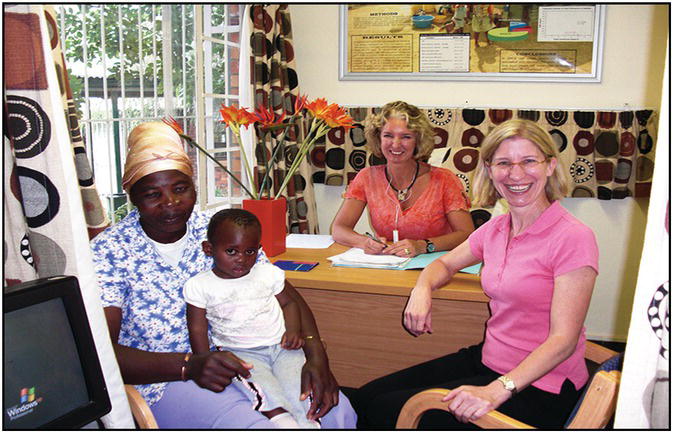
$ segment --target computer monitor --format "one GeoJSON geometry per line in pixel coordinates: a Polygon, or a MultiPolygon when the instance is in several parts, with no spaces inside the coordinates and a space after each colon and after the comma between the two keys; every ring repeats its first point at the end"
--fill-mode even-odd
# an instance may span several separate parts
{"type": "Polygon", "coordinates": [[[79,428],[101,417],[110,411],[111,405],[86,313],[77,279],[71,276],[57,276],[24,283],[6,288],[3,296],[4,334],[3,409],[3,429],[68,428],[79,428]]]}

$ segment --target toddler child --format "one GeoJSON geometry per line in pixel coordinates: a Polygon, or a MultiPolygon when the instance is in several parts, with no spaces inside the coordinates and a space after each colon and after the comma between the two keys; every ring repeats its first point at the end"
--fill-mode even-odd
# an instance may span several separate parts
{"type": "Polygon", "coordinates": [[[300,401],[301,373],[305,360],[301,347],[305,344],[301,334],[299,307],[285,290],[285,272],[269,262],[256,262],[261,238],[261,227],[257,218],[250,212],[240,209],[225,209],[213,215],[207,230],[207,240],[202,243],[204,253],[214,259],[214,267],[191,278],[184,285],[184,297],[187,303],[187,320],[191,346],[194,354],[207,352],[213,347],[222,351],[230,351],[253,367],[249,379],[237,378],[231,383],[251,399],[254,408],[266,416],[280,428],[320,428],[317,421],[307,419],[309,400],[300,401]]]}

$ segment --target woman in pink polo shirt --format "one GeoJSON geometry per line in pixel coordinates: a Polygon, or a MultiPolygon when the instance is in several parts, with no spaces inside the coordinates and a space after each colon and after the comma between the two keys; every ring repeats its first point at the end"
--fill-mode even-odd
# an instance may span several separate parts
{"type": "Polygon", "coordinates": [[[434,131],[426,115],[419,108],[401,101],[395,101],[385,105],[380,112],[367,118],[365,133],[368,146],[374,155],[385,159],[387,164],[367,167],[361,170],[351,183],[344,195],[344,201],[333,222],[331,232],[334,239],[341,244],[361,248],[368,254],[387,254],[409,257],[428,252],[450,250],[462,243],[475,228],[469,212],[470,204],[463,191],[463,185],[455,174],[444,168],[433,167],[425,163],[433,149],[434,131]],[[367,205],[370,221],[379,241],[372,239],[353,230],[367,205]]]}
{"type": "Polygon", "coordinates": [[[431,313],[431,292],[449,281],[456,272],[466,266],[482,262],[481,284],[488,297],[491,315],[487,322],[484,341],[480,344],[373,381],[357,391],[354,404],[359,415],[359,427],[392,428],[403,403],[415,393],[432,386],[453,389],[445,398],[450,412],[429,412],[422,418],[420,427],[461,427],[494,409],[534,426],[542,428],[561,428],[572,410],[588,378],[584,357],[585,339],[584,322],[598,270],[598,249],[593,232],[564,209],[558,200],[565,196],[569,185],[567,171],[560,163],[556,147],[550,135],[535,123],[525,120],[510,120],[496,127],[482,143],[474,198],[479,205],[493,205],[500,196],[508,202],[510,211],[487,222],[469,236],[467,241],[429,265],[421,274],[404,311],[404,327],[415,336],[432,332],[431,313]]]}

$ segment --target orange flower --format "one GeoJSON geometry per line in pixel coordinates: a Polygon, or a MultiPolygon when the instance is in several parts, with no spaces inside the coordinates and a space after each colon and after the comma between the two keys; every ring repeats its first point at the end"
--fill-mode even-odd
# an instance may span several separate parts
{"type": "Polygon", "coordinates": [[[306,107],[313,116],[317,118],[321,118],[332,106],[337,106],[334,104],[328,105],[327,100],[323,98],[318,98],[311,102],[306,102],[306,107]]]}
{"type": "Polygon", "coordinates": [[[346,112],[344,108],[339,107],[335,114],[333,118],[326,121],[330,127],[334,128],[335,127],[342,127],[347,129],[354,128],[354,121],[346,112]]]}
{"type": "Polygon", "coordinates": [[[169,126],[179,134],[179,135],[183,136],[185,135],[183,130],[179,123],[173,118],[173,117],[169,116],[167,117],[162,119],[163,122],[169,126]]]}
{"type": "Polygon", "coordinates": [[[277,115],[263,105],[259,105],[256,109],[254,114],[255,120],[261,124],[261,126],[266,127],[274,126],[280,124],[285,118],[285,112],[277,118],[277,115]]]}
{"type": "Polygon", "coordinates": [[[257,119],[254,115],[243,108],[238,108],[234,106],[226,106],[222,104],[220,111],[224,122],[231,128],[236,128],[242,126],[246,127],[257,120],[257,119]]]}
{"type": "MultiPolygon", "coordinates": [[[[300,117],[305,108],[310,112],[313,118],[309,132],[304,137],[302,143],[298,142],[299,149],[292,161],[274,198],[279,197],[296,172],[308,153],[319,139],[325,135],[333,127],[353,128],[354,120],[348,115],[347,110],[335,104],[328,104],[327,100],[321,97],[309,103],[307,96],[299,94],[294,100],[294,114],[286,120],[286,112],[278,116],[271,110],[264,106],[260,106],[253,112],[233,105],[229,106],[221,105],[220,111],[223,123],[227,124],[241,144],[241,137],[240,128],[255,123],[274,131],[282,128],[286,128],[282,135],[276,139],[282,144],[289,130],[290,125],[300,117]]],[[[248,178],[248,183],[253,188],[251,192],[241,181],[215,158],[210,152],[199,145],[190,137],[184,134],[182,127],[173,117],[167,117],[162,120],[173,129],[191,145],[196,148],[232,177],[235,182],[240,185],[251,198],[258,199],[264,194],[264,188],[272,172],[268,163],[265,177],[262,182],[260,193],[256,189],[256,185],[244,148],[241,148],[242,165],[248,178]]],[[[284,148],[278,145],[270,161],[275,161],[278,150],[284,148]]],[[[272,196],[271,190],[267,193],[272,196]]]]}
{"type": "Polygon", "coordinates": [[[334,103],[328,105],[327,101],[323,98],[319,98],[314,101],[306,105],[308,110],[314,117],[323,121],[332,128],[338,127],[353,128],[353,119],[347,114],[345,109],[334,103]]]}
{"type": "Polygon", "coordinates": [[[307,106],[308,100],[308,99],[307,95],[300,95],[302,94],[298,95],[295,101],[295,110],[294,115],[295,115],[299,114],[302,109],[306,106],[307,106]]]}

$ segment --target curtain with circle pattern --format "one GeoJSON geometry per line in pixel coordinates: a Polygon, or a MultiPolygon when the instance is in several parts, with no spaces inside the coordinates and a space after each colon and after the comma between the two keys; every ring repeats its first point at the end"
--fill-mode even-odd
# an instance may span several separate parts
{"type": "MultiPolygon", "coordinates": [[[[462,180],[466,193],[470,196],[472,179],[477,165],[479,148],[485,136],[497,125],[512,118],[524,118],[537,122],[552,135],[560,150],[562,162],[570,172],[573,181],[570,196],[605,200],[629,197],[649,197],[652,180],[657,132],[657,113],[651,110],[616,111],[590,110],[566,111],[499,109],[436,108],[428,108],[426,112],[435,130],[435,149],[429,163],[451,169],[462,180]]],[[[357,126],[343,135],[328,134],[325,145],[317,148],[312,155],[314,182],[324,182],[329,185],[340,185],[350,182],[360,169],[370,165],[383,164],[385,160],[379,159],[366,150],[364,132],[365,117],[376,111],[378,107],[356,107],[349,110],[357,126]]],[[[492,209],[472,208],[471,213],[477,227],[491,218],[492,209]]]]}
{"type": "Polygon", "coordinates": [[[56,15],[52,7],[33,4],[3,6],[4,35],[3,66],[4,103],[3,112],[4,175],[3,204],[4,217],[3,258],[5,286],[34,279],[59,275],[71,275],[77,277],[113,409],[101,419],[106,428],[128,429],[134,426],[105,320],[88,240],[109,224],[98,195],[79,129],[58,34],[56,15]]]}
{"type": "MultiPolygon", "coordinates": [[[[266,107],[278,116],[285,113],[288,117],[294,113],[294,105],[299,93],[299,85],[295,62],[295,52],[293,44],[290,12],[287,4],[276,5],[251,5],[249,15],[251,34],[247,36],[251,47],[251,85],[253,89],[253,99],[255,107],[262,105],[266,107]]],[[[256,130],[256,139],[255,152],[257,164],[253,171],[259,189],[266,173],[266,168],[277,146],[282,146],[271,165],[271,187],[273,193],[277,192],[298,150],[298,139],[302,138],[306,129],[306,125],[298,125],[290,130],[281,144],[279,142],[284,130],[266,131],[256,130]]],[[[318,233],[318,221],[311,174],[311,167],[308,161],[304,161],[283,193],[287,200],[287,228],[289,233],[318,233]]]]}
{"type": "MultiPolygon", "coordinates": [[[[4,73],[5,103],[5,176],[7,180],[5,191],[5,208],[18,230],[5,228],[5,234],[13,245],[7,247],[20,253],[10,275],[17,272],[16,279],[21,281],[30,276],[41,277],[73,273],[73,264],[69,264],[69,244],[73,241],[62,229],[62,224],[70,220],[70,202],[75,199],[67,196],[62,184],[74,181],[81,198],[80,212],[84,215],[88,237],[91,238],[110,224],[98,194],[79,125],[57,29],[56,14],[51,6],[29,9],[4,9],[5,28],[4,73]],[[63,147],[68,146],[71,161],[62,164],[73,165],[77,179],[66,179],[60,169],[63,147]],[[48,39],[43,39],[41,22],[48,39]],[[52,76],[56,81],[50,82],[52,76]]],[[[12,255],[4,260],[13,261],[12,255]]]]}

